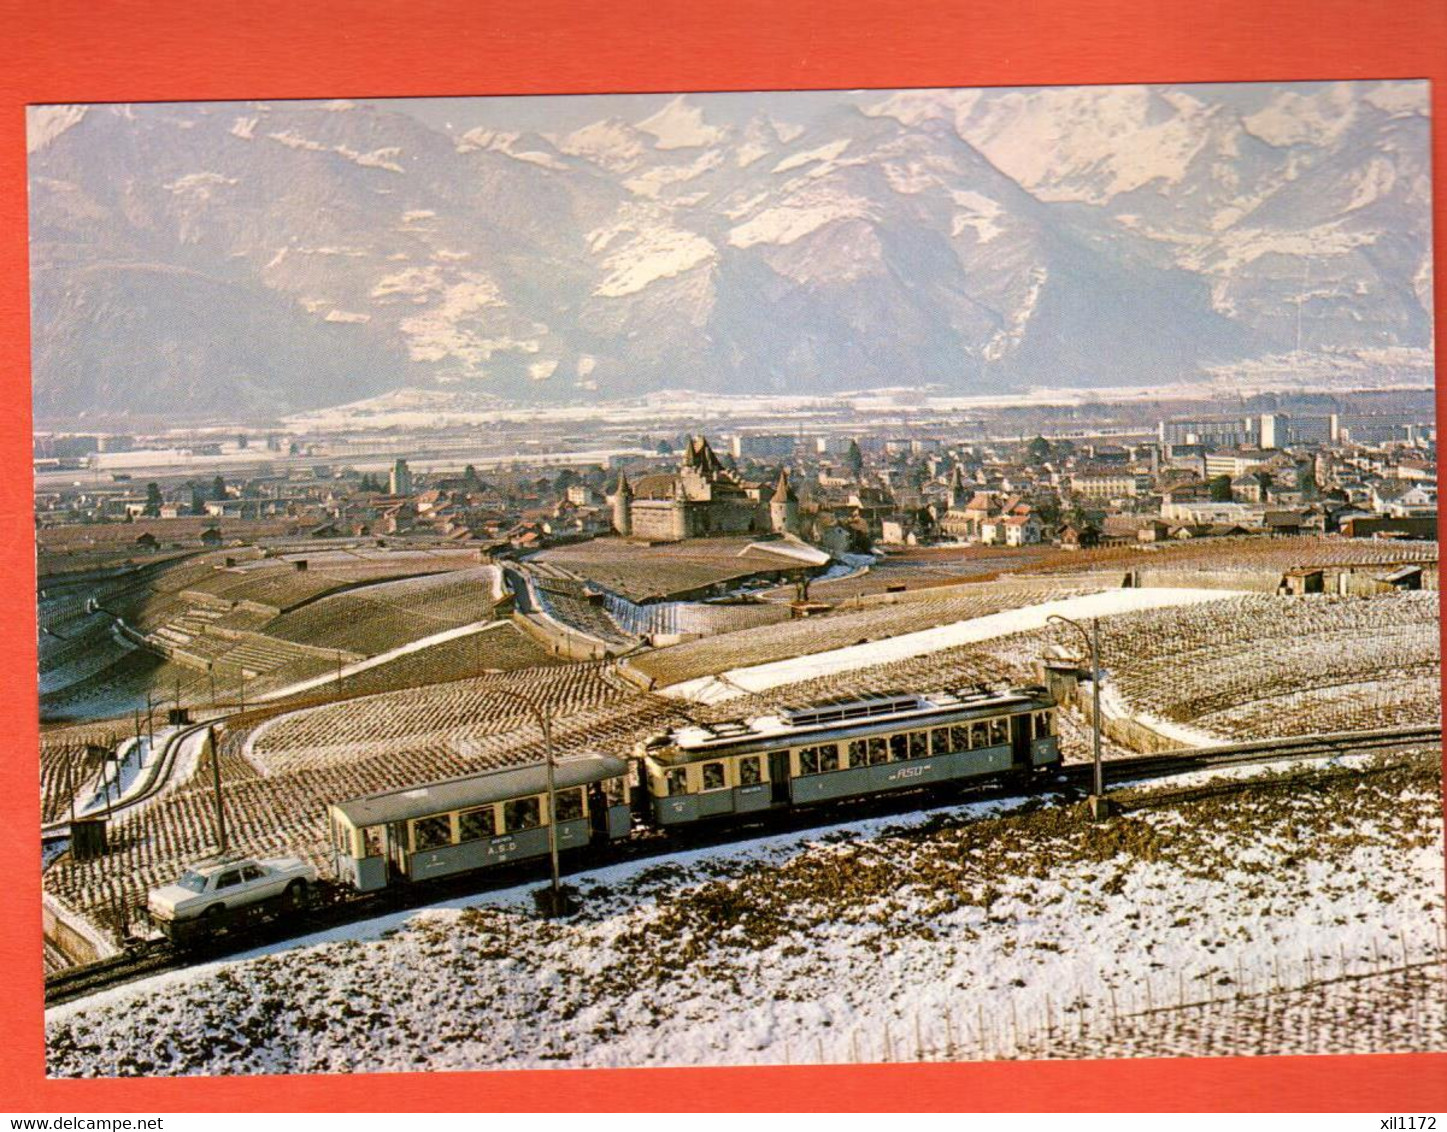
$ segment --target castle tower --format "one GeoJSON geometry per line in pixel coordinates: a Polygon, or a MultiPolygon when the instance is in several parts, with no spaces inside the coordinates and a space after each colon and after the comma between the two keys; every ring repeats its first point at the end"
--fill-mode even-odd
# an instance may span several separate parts
{"type": "Polygon", "coordinates": [[[632,533],[631,507],[633,498],[633,493],[624,471],[620,469],[619,478],[613,500],[613,526],[616,533],[623,537],[629,537],[632,533]]]}
{"type": "Polygon", "coordinates": [[[799,510],[797,497],[790,484],[787,467],[783,467],[780,472],[769,507],[771,528],[775,533],[796,533],[798,529],[799,510]]]}

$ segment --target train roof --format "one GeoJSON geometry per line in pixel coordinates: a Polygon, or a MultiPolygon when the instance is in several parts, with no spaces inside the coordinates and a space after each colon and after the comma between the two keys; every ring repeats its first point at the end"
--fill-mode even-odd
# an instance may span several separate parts
{"type": "MultiPolygon", "coordinates": [[[[546,763],[536,763],[370,795],[335,803],[334,807],[354,826],[361,827],[405,820],[544,793],[547,788],[546,763]]],[[[558,790],[577,787],[628,774],[627,760],[610,755],[592,754],[557,761],[555,769],[555,785],[558,790]]]]}
{"type": "Polygon", "coordinates": [[[673,732],[666,738],[682,750],[695,750],[797,734],[801,735],[847,727],[852,728],[897,720],[926,719],[934,715],[951,714],[1036,701],[1049,695],[1043,686],[1031,686],[1002,692],[982,688],[923,693],[899,691],[883,692],[863,697],[843,697],[820,701],[803,706],[781,708],[777,714],[735,720],[688,725],[673,732]]]}

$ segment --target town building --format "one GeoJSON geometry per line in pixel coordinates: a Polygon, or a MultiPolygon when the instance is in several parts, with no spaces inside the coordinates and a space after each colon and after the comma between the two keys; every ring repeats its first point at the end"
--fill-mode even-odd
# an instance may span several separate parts
{"type": "Polygon", "coordinates": [[[1106,500],[1136,497],[1150,493],[1151,479],[1150,475],[1113,470],[1074,474],[1071,478],[1071,490],[1076,494],[1092,500],[1106,500]]]}
{"type": "Polygon", "coordinates": [[[397,459],[394,464],[389,475],[389,494],[393,496],[410,496],[413,490],[412,476],[405,459],[397,459]]]}

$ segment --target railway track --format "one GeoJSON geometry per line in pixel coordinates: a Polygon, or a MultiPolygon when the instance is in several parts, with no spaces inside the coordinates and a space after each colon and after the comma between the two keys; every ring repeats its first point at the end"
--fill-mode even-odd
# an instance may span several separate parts
{"type": "MultiPolygon", "coordinates": [[[[1441,743],[1441,725],[1420,725],[1367,731],[1314,735],[1270,739],[1172,751],[1160,754],[1105,761],[1102,772],[1107,784],[1166,777],[1191,771],[1265,763],[1297,758],[1310,759],[1441,743]]],[[[1063,768],[1062,774],[1074,785],[1089,787],[1092,768],[1089,763],[1075,763],[1063,768]]]]}
{"type": "Polygon", "coordinates": [[[153,974],[185,966],[185,957],[168,948],[157,945],[145,945],[102,960],[49,975],[46,979],[46,1006],[56,1005],[153,974]]]}
{"type": "MultiPolygon", "coordinates": [[[[148,776],[143,786],[132,796],[112,804],[109,811],[111,817],[124,813],[161,793],[170,782],[171,775],[182,746],[187,739],[219,721],[211,721],[187,725],[170,734],[162,744],[159,755],[144,771],[148,776]]],[[[41,835],[42,841],[69,836],[71,821],[69,817],[42,824],[41,835]]]]}
{"type": "MultiPolygon", "coordinates": [[[[46,978],[46,1006],[56,1006],[135,980],[247,950],[462,896],[479,895],[537,882],[546,876],[546,861],[531,861],[492,869],[482,886],[475,876],[432,881],[360,896],[329,889],[327,900],[296,917],[273,919],[245,932],[227,933],[189,950],[176,949],[163,941],[147,941],[111,958],[51,975],[46,978]]],[[[1281,738],[1190,749],[1107,761],[1102,765],[1106,784],[1148,782],[1195,771],[1292,760],[1309,760],[1441,743],[1441,726],[1415,726],[1368,731],[1281,738]]],[[[681,851],[744,843],[757,838],[840,824],[842,807],[851,821],[919,811],[920,798],[907,792],[904,796],[885,796],[768,815],[746,826],[732,825],[640,837],[609,849],[606,855],[586,854],[564,862],[566,875],[582,874],[604,862],[611,865],[663,858],[681,851]]],[[[1062,768],[1051,784],[1082,796],[1091,786],[1093,767],[1088,763],[1074,763],[1062,768]]],[[[972,797],[983,800],[1013,796],[1019,789],[1015,784],[997,782],[975,788],[972,797]]]]}

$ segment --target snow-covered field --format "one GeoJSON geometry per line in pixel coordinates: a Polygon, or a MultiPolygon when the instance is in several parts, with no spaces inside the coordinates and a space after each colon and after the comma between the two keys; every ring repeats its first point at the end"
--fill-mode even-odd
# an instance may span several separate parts
{"type": "Polygon", "coordinates": [[[168,976],[55,1009],[48,1016],[49,1070],[56,1075],[241,1073],[863,1061],[960,1058],[1284,1053],[1447,1048],[1447,1011],[1441,978],[1426,977],[1443,956],[1443,854],[1439,761],[1436,752],[1385,761],[1356,759],[1319,769],[1239,768],[1246,790],[1139,809],[1094,826],[1070,806],[1008,800],[844,825],[594,871],[578,879],[586,910],[568,922],[537,920],[525,888],[372,922],[318,940],[168,976]]]}
{"type": "Polygon", "coordinates": [[[1102,622],[1102,652],[1118,710],[1184,739],[1240,739],[1440,722],[1440,642],[1438,593],[1425,591],[1376,595],[1371,597],[1231,595],[1230,600],[1127,615],[1102,622]]]}

